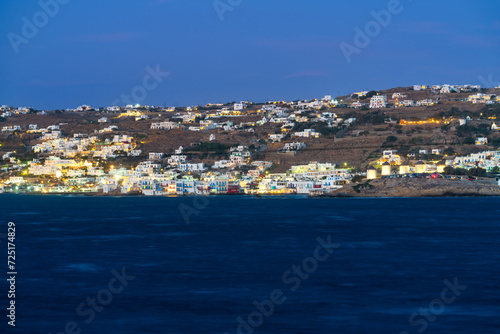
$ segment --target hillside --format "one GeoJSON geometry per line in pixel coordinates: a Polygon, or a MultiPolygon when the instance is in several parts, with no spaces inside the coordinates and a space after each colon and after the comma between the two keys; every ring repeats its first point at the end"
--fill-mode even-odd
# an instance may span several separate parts
{"type": "MultiPolygon", "coordinates": [[[[274,172],[286,171],[291,165],[307,163],[311,161],[330,162],[362,169],[379,157],[384,149],[398,150],[402,155],[422,149],[438,148],[449,155],[470,153],[497,148],[500,144],[500,133],[490,128],[500,114],[500,105],[473,104],[464,100],[474,92],[464,93],[437,94],[429,91],[414,91],[410,88],[400,87],[377,92],[388,96],[391,103],[392,93],[401,93],[414,100],[431,99],[436,101],[435,105],[424,107],[410,107],[370,109],[366,108],[356,109],[343,107],[323,108],[319,111],[309,109],[302,112],[309,121],[296,123],[289,133],[307,128],[316,129],[324,134],[319,138],[301,138],[286,136],[282,142],[274,143],[269,140],[269,135],[281,132],[282,124],[268,122],[261,126],[251,126],[253,132],[240,130],[226,131],[222,129],[191,131],[185,129],[169,130],[151,130],[151,123],[169,121],[189,112],[153,111],[141,110],[149,119],[136,121],[134,117],[119,117],[120,113],[90,112],[60,112],[48,111],[47,115],[33,114],[16,115],[3,119],[2,127],[20,125],[23,131],[0,133],[0,155],[13,151],[20,156],[29,156],[31,146],[39,142],[40,134],[26,133],[25,129],[31,124],[37,124],[39,128],[59,123],[64,137],[70,137],[77,133],[92,134],[111,125],[117,126],[119,130],[97,135],[101,138],[109,138],[116,134],[125,134],[133,136],[138,149],[142,149],[144,156],[149,152],[173,153],[180,146],[187,148],[202,142],[208,142],[211,134],[215,135],[215,142],[230,146],[241,145],[258,147],[262,151],[253,155],[252,160],[266,160],[275,162],[274,172]],[[315,116],[329,111],[342,119],[357,118],[349,127],[327,128],[319,122],[313,121],[315,116]],[[301,141],[308,146],[295,154],[277,154],[286,142],[301,141]],[[470,140],[480,136],[488,137],[489,144],[481,147],[474,145],[470,140]],[[459,119],[470,117],[467,126],[459,126],[459,119]],[[108,123],[97,123],[101,117],[108,117],[108,123]],[[401,124],[402,120],[416,122],[410,125],[401,124]],[[433,118],[440,123],[426,122],[433,118]]],[[[267,114],[256,114],[264,105],[253,105],[247,108],[248,112],[243,112],[241,116],[217,117],[216,122],[255,123],[267,114]]],[[[188,156],[194,161],[203,161],[208,164],[227,155],[192,154],[188,156]]],[[[194,122],[182,124],[188,126],[199,126],[199,121],[214,111],[194,111],[197,117],[194,122]]],[[[359,99],[345,96],[339,98],[345,106],[359,99]]],[[[295,106],[284,102],[283,107],[292,112],[299,109],[295,106]]],[[[499,88],[484,93],[500,94],[499,88]]],[[[361,99],[365,103],[369,103],[369,99],[361,99]]]]}

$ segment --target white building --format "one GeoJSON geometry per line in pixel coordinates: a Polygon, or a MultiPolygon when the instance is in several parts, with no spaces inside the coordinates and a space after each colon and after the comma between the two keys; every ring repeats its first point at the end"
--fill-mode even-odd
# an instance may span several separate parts
{"type": "Polygon", "coordinates": [[[271,134],[269,137],[269,139],[273,142],[282,142],[280,141],[284,138],[284,134],[271,134]]]}
{"type": "Polygon", "coordinates": [[[395,103],[395,106],[398,107],[411,107],[415,106],[415,102],[412,100],[402,100],[404,101],[399,101],[395,103]]]}
{"type": "Polygon", "coordinates": [[[392,98],[393,99],[400,99],[405,98],[408,96],[401,93],[393,93],[392,98]]]}
{"type": "Polygon", "coordinates": [[[417,101],[417,106],[433,106],[435,103],[435,101],[431,99],[423,99],[425,100],[421,100],[417,101]]]}
{"type": "Polygon", "coordinates": [[[152,123],[151,125],[151,129],[162,129],[167,130],[176,129],[182,126],[174,122],[161,122],[159,123],[152,123]]]}
{"type": "Polygon", "coordinates": [[[246,106],[246,103],[245,102],[241,102],[239,103],[235,103],[234,106],[234,110],[237,111],[243,110],[246,106]]]}
{"type": "Polygon", "coordinates": [[[142,154],[142,150],[138,149],[132,149],[134,150],[130,150],[129,154],[128,152],[129,156],[136,157],[141,155],[142,154]]]}
{"type": "Polygon", "coordinates": [[[149,160],[157,160],[162,159],[162,158],[164,155],[164,153],[160,153],[150,152],[149,155],[149,160]]]}
{"type": "Polygon", "coordinates": [[[353,95],[357,95],[358,97],[365,96],[370,92],[368,91],[359,91],[361,92],[357,92],[353,93],[353,95]]]}
{"type": "Polygon", "coordinates": [[[315,181],[291,181],[287,183],[288,188],[295,189],[295,190],[297,194],[309,194],[311,190],[314,190],[315,181]]]}
{"type": "Polygon", "coordinates": [[[382,108],[386,108],[387,106],[387,96],[385,95],[376,95],[372,97],[370,101],[370,108],[373,109],[382,108]]]}
{"type": "Polygon", "coordinates": [[[185,155],[172,155],[167,161],[170,166],[175,167],[176,167],[186,162],[187,156],[185,155]]]}
{"type": "Polygon", "coordinates": [[[317,132],[313,129],[305,129],[301,132],[296,132],[291,135],[294,136],[307,138],[311,137],[312,138],[319,138],[321,135],[321,133],[317,132]]]}
{"type": "Polygon", "coordinates": [[[364,103],[358,102],[360,101],[356,101],[354,102],[349,106],[352,108],[358,109],[363,107],[367,105],[364,103]]]}
{"type": "Polygon", "coordinates": [[[80,112],[83,111],[87,111],[93,109],[93,108],[87,105],[84,105],[80,106],[75,110],[80,112]]]}
{"type": "Polygon", "coordinates": [[[282,150],[286,152],[297,151],[302,150],[300,149],[306,148],[306,144],[301,142],[294,142],[290,143],[286,143],[282,150]]]}
{"type": "Polygon", "coordinates": [[[225,168],[232,167],[232,163],[230,161],[226,160],[222,160],[218,161],[215,161],[214,166],[213,164],[212,168],[217,169],[221,169],[225,168]]]}
{"type": "Polygon", "coordinates": [[[442,94],[456,92],[456,90],[454,86],[447,85],[443,85],[441,88],[440,93],[442,94]]]}
{"type": "Polygon", "coordinates": [[[10,184],[24,184],[25,182],[24,178],[23,177],[19,177],[11,176],[7,182],[5,183],[10,184]]]}
{"type": "Polygon", "coordinates": [[[201,172],[207,169],[204,163],[183,163],[178,166],[178,169],[183,172],[201,172]]]}
{"type": "Polygon", "coordinates": [[[488,143],[488,138],[484,137],[478,137],[475,144],[478,145],[487,145],[488,143]]]}
{"type": "Polygon", "coordinates": [[[21,130],[21,126],[17,125],[12,125],[14,126],[6,126],[2,127],[2,132],[16,131],[20,131],[21,130]]]}

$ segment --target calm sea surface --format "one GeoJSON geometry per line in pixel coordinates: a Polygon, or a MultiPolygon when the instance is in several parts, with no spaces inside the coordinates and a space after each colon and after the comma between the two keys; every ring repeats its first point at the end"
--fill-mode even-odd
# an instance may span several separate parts
{"type": "Polygon", "coordinates": [[[263,333],[468,333],[500,333],[500,198],[338,199],[215,197],[203,200],[191,198],[120,198],[2,195],[0,199],[1,276],[0,293],[0,333],[263,333]],[[7,241],[5,237],[8,221],[16,222],[16,328],[7,325],[7,241]],[[334,248],[322,249],[317,238],[337,244],[334,248]]]}

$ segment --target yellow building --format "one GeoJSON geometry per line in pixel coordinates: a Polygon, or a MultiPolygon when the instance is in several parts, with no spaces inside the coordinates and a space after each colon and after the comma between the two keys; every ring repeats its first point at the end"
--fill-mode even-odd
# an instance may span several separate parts
{"type": "Polygon", "coordinates": [[[380,173],[384,176],[392,174],[391,173],[391,165],[387,162],[386,162],[382,164],[382,173],[380,173]]]}
{"type": "Polygon", "coordinates": [[[426,166],[424,162],[420,160],[421,161],[418,161],[415,165],[415,169],[416,173],[425,173],[425,168],[426,166]]]}
{"type": "Polygon", "coordinates": [[[441,160],[441,161],[437,163],[437,172],[440,173],[444,173],[444,170],[446,166],[446,162],[443,160],[441,160]]]}
{"type": "Polygon", "coordinates": [[[406,174],[410,173],[410,168],[409,164],[405,162],[401,166],[400,164],[399,170],[399,174],[406,174]]]}
{"type": "Polygon", "coordinates": [[[377,177],[377,173],[376,169],[372,166],[370,166],[367,170],[367,179],[372,180],[372,179],[376,179],[377,177]]]}

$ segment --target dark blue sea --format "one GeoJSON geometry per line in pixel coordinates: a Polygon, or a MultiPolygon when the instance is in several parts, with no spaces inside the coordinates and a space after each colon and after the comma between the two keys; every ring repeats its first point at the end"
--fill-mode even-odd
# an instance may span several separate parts
{"type": "Polygon", "coordinates": [[[0,287],[0,333],[189,333],[303,334],[356,333],[500,333],[500,198],[343,199],[271,198],[233,197],[126,198],[2,195],[0,199],[1,282],[0,287]],[[8,325],[9,285],[7,281],[7,224],[10,220],[16,224],[15,327],[8,325]]]}

